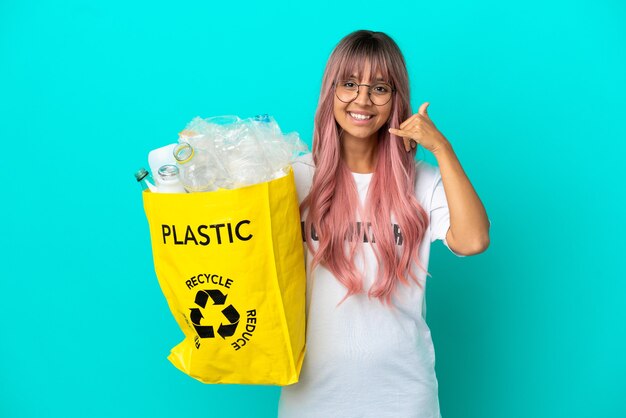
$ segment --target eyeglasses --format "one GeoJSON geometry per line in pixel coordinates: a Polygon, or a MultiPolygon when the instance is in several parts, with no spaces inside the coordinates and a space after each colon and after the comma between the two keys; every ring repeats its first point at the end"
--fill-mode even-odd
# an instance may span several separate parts
{"type": "Polygon", "coordinates": [[[360,86],[368,86],[368,95],[373,104],[379,106],[387,104],[390,100],[395,89],[391,87],[388,83],[380,82],[373,85],[363,84],[359,84],[353,81],[345,80],[346,81],[335,82],[335,94],[339,100],[345,103],[349,103],[355,100],[358,96],[360,86]]]}

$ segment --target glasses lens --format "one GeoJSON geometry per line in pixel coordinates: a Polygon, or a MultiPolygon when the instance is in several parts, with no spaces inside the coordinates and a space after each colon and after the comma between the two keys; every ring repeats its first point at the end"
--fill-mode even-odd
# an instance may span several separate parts
{"type": "Polygon", "coordinates": [[[340,100],[347,103],[352,101],[357,98],[358,92],[358,86],[355,82],[351,81],[339,81],[336,85],[336,94],[339,99],[340,100]]]}
{"type": "Polygon", "coordinates": [[[388,103],[391,98],[392,94],[392,89],[390,85],[386,83],[377,83],[370,88],[370,98],[372,102],[376,105],[380,106],[388,103]]]}

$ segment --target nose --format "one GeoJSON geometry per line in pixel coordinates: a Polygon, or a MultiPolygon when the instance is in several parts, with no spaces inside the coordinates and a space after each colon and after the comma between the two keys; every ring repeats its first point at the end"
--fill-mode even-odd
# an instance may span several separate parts
{"type": "Polygon", "coordinates": [[[358,88],[358,92],[357,96],[354,100],[354,102],[360,105],[365,106],[372,104],[369,93],[369,87],[367,86],[359,86],[358,88]]]}

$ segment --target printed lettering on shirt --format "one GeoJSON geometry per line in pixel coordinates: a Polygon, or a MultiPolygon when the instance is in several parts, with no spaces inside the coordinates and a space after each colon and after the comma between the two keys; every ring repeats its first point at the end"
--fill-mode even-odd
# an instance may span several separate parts
{"type": "MultiPolygon", "coordinates": [[[[364,224],[361,222],[355,222],[350,224],[349,223],[346,239],[350,241],[355,234],[355,227],[356,229],[356,236],[363,240],[364,243],[370,243],[370,236],[371,238],[371,243],[375,243],[375,237],[371,229],[371,221],[364,224]]],[[[395,244],[401,246],[403,243],[403,238],[398,224],[390,224],[393,229],[393,232],[395,244]]],[[[310,226],[310,234],[312,241],[319,242],[319,238],[313,225],[310,226]]],[[[306,231],[305,222],[301,220],[301,232],[304,243],[306,240],[306,231]]]]}

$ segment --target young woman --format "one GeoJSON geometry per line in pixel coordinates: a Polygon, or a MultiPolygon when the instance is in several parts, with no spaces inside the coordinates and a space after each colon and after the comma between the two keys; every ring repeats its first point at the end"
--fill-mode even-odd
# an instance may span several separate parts
{"type": "Polygon", "coordinates": [[[279,418],[409,417],[440,418],[433,342],[426,322],[424,293],[431,242],[440,238],[459,257],[484,252],[489,244],[489,220],[481,202],[464,172],[449,142],[435,126],[427,112],[428,103],[421,104],[418,113],[411,115],[408,77],[404,58],[396,43],[382,32],[357,31],[343,38],[331,54],[324,73],[314,128],[313,151],[293,164],[299,197],[307,262],[307,348],[299,383],[282,388],[279,406],[279,418]],[[418,144],[434,154],[439,167],[414,159],[418,144]]]}

